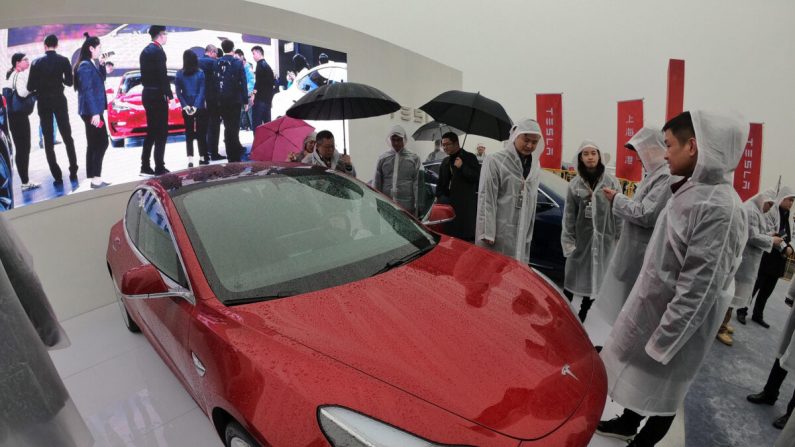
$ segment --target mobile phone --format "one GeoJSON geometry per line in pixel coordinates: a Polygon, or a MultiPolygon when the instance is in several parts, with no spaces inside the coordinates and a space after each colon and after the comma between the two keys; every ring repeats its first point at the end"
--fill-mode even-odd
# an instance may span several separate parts
{"type": "Polygon", "coordinates": [[[115,52],[113,51],[109,51],[105,53],[102,53],[101,58],[105,59],[107,58],[115,55],[115,52]]]}

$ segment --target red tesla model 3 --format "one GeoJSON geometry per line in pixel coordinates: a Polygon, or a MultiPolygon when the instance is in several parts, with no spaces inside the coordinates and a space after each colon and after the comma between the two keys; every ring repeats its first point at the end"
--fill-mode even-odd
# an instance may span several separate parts
{"type": "MultiPolygon", "coordinates": [[[[110,229],[107,262],[127,328],[143,333],[210,419],[227,446],[585,446],[589,443],[605,404],[606,382],[603,365],[584,330],[550,282],[516,261],[430,230],[384,196],[351,177],[313,166],[253,163],[202,166],[142,182],[130,198],[124,218],[110,229]]],[[[451,208],[438,205],[430,214],[439,222],[451,208]]]]}

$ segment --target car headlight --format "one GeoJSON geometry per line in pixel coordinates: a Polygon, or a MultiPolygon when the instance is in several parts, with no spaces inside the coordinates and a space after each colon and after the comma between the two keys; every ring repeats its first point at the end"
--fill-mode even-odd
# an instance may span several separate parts
{"type": "Polygon", "coordinates": [[[123,101],[120,101],[116,100],[118,101],[113,101],[112,105],[114,110],[119,111],[124,111],[133,109],[135,107],[131,104],[123,101]]]}
{"type": "Polygon", "coordinates": [[[325,406],[319,408],[318,417],[321,429],[332,445],[336,447],[455,447],[445,444],[439,444],[423,439],[385,423],[343,407],[335,406],[325,406]]]}

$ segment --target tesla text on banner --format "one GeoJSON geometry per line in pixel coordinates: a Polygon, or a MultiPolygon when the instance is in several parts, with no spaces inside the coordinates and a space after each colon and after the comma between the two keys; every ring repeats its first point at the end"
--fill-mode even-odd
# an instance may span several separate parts
{"type": "Polygon", "coordinates": [[[684,108],[685,63],[685,60],[671,59],[669,61],[667,85],[666,121],[674,117],[683,112],[684,108]]]}
{"type": "Polygon", "coordinates": [[[540,157],[540,163],[542,168],[555,169],[561,169],[562,161],[562,94],[537,94],[537,118],[543,133],[545,145],[540,157]]]}
{"type": "Polygon", "coordinates": [[[742,157],[735,171],[734,182],[734,186],[737,192],[743,201],[758,193],[760,184],[763,138],[763,124],[759,123],[751,123],[748,141],[742,157]]]}
{"type": "Polygon", "coordinates": [[[627,142],[643,127],[643,99],[638,100],[624,101],[618,103],[617,124],[617,141],[616,176],[619,178],[636,182],[641,180],[642,176],[642,166],[637,153],[624,147],[627,142]]]}

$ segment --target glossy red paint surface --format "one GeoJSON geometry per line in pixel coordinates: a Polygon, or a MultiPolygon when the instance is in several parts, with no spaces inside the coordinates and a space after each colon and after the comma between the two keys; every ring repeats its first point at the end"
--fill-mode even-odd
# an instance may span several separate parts
{"type": "MultiPolygon", "coordinates": [[[[111,138],[116,139],[135,137],[141,137],[146,135],[147,123],[145,111],[143,107],[140,91],[136,89],[124,94],[120,87],[115,98],[108,105],[108,127],[111,138]]],[[[170,135],[184,133],[185,127],[180,104],[175,95],[173,100],[169,100],[168,127],[170,135]]]]}
{"type": "MultiPolygon", "coordinates": [[[[433,251],[409,264],[365,280],[294,297],[227,308],[214,297],[168,195],[154,182],[150,182],[164,205],[196,299],[195,306],[180,298],[125,301],[126,307],[152,344],[205,412],[216,421],[220,408],[244,425],[264,445],[328,446],[316,420],[319,405],[342,405],[435,442],[479,446],[515,446],[522,440],[536,440],[525,445],[587,446],[604,407],[606,388],[604,369],[585,332],[559,296],[539,276],[514,261],[446,236],[433,251]],[[191,363],[192,351],[207,368],[202,378],[191,363]],[[571,374],[562,374],[565,364],[569,365],[571,374]]],[[[118,287],[123,272],[142,264],[127,241],[120,221],[111,230],[107,259],[118,287]]]]}

